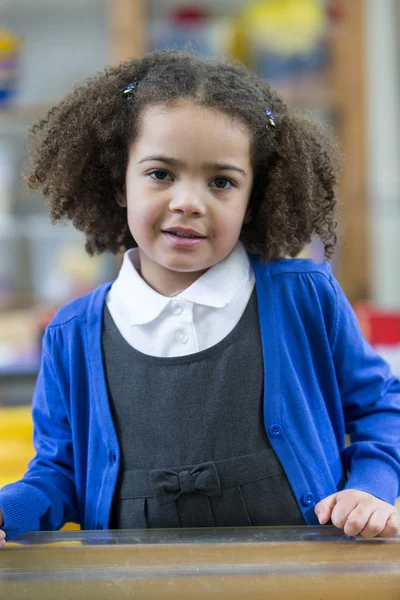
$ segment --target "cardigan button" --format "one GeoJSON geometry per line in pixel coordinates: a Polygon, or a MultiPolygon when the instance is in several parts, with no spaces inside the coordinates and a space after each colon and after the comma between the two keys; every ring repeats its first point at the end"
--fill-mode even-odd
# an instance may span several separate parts
{"type": "Polygon", "coordinates": [[[269,431],[270,435],[274,437],[278,437],[282,435],[283,434],[283,430],[281,426],[278,424],[274,424],[270,426],[269,431]]]}
{"type": "Polygon", "coordinates": [[[301,499],[303,506],[311,506],[313,503],[314,505],[314,494],[310,493],[303,495],[301,499]]]}

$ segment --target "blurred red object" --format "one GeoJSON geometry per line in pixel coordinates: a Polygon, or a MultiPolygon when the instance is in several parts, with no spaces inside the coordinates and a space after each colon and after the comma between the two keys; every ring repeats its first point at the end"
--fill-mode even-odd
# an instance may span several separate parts
{"type": "Polygon", "coordinates": [[[359,322],[362,332],[372,346],[379,345],[396,345],[400,344],[400,312],[385,310],[372,305],[367,302],[361,302],[355,306],[355,312],[359,322]]]}
{"type": "Polygon", "coordinates": [[[196,6],[186,6],[178,7],[170,13],[172,21],[179,25],[186,25],[186,26],[202,24],[210,19],[210,11],[206,7],[200,6],[194,5],[196,6]]]}
{"type": "Polygon", "coordinates": [[[345,8],[342,3],[337,1],[338,0],[334,0],[328,4],[327,11],[328,16],[331,21],[334,22],[338,22],[342,21],[345,17],[346,16],[346,12],[345,8]]]}

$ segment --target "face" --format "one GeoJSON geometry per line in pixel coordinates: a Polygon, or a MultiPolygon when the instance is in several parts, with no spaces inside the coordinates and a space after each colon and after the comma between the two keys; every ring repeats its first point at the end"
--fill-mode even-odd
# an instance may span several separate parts
{"type": "Polygon", "coordinates": [[[130,149],[126,176],[125,193],[129,228],[139,248],[142,276],[154,289],[166,295],[189,286],[208,269],[228,256],[237,242],[245,217],[252,186],[253,176],[250,158],[250,134],[244,126],[239,125],[226,115],[185,101],[181,101],[171,106],[157,105],[146,110],[141,117],[138,136],[130,149]]]}

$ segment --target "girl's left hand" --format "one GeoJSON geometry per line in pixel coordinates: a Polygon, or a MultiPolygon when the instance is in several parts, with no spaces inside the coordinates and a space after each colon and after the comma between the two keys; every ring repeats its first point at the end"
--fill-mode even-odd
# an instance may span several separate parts
{"type": "Polygon", "coordinates": [[[359,534],[365,538],[371,538],[376,536],[389,537],[400,534],[400,514],[393,505],[387,503],[368,493],[353,489],[348,489],[333,494],[320,501],[314,508],[320,524],[326,524],[330,519],[333,525],[344,530],[345,535],[354,536],[359,534]]]}

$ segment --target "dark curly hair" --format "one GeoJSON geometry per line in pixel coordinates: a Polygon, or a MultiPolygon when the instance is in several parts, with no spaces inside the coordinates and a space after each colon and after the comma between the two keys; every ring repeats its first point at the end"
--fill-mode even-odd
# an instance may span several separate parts
{"type": "Polygon", "coordinates": [[[291,114],[284,103],[266,82],[242,65],[221,60],[200,58],[192,53],[166,50],[154,52],[107,69],[77,86],[42,119],[30,129],[29,141],[31,162],[25,180],[28,188],[41,190],[47,200],[52,222],[68,219],[86,235],[86,250],[91,255],[108,251],[115,253],[137,246],[128,227],[126,209],[117,203],[117,193],[124,186],[129,147],[137,135],[140,113],[150,105],[170,103],[185,98],[205,107],[223,112],[239,123],[245,124],[250,132],[252,141],[251,160],[254,171],[254,181],[249,203],[253,220],[242,228],[241,239],[248,250],[259,255],[266,262],[285,256],[297,256],[316,234],[324,244],[325,256],[328,261],[334,253],[337,240],[336,199],[335,188],[337,176],[335,144],[333,136],[308,119],[291,114]],[[139,82],[130,99],[120,90],[135,80],[139,82]],[[268,125],[267,108],[273,110],[276,126],[268,125]]]}

